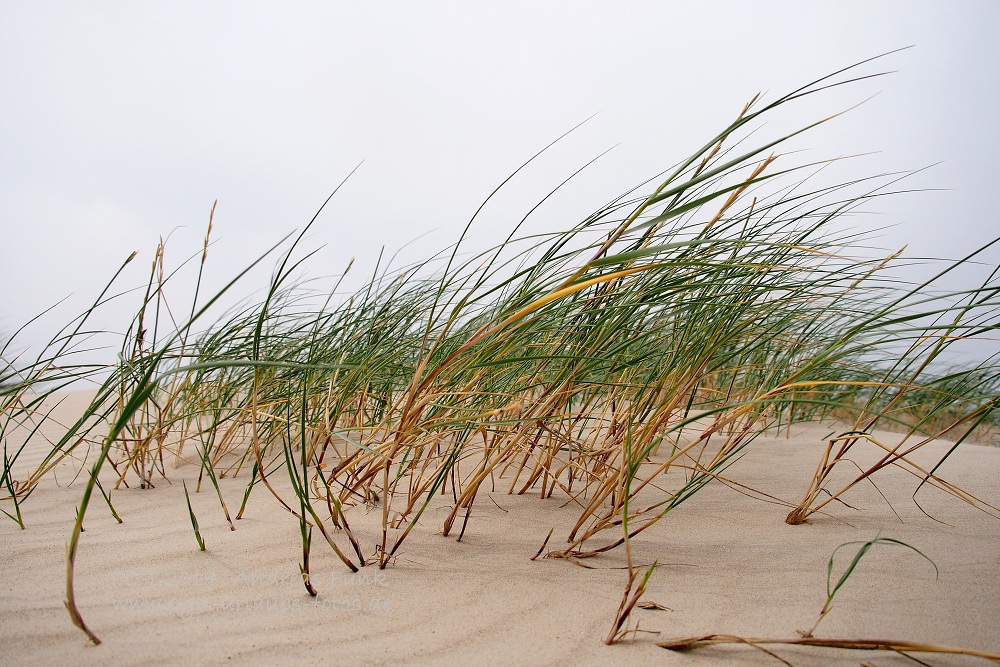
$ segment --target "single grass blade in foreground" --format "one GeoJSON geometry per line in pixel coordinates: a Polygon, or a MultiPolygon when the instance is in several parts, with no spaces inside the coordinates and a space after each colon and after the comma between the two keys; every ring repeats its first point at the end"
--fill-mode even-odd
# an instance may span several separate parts
{"type": "Polygon", "coordinates": [[[205,551],[205,542],[201,535],[196,517],[191,504],[186,484],[183,480],[182,484],[189,513],[194,532],[200,551],[205,551]]]}

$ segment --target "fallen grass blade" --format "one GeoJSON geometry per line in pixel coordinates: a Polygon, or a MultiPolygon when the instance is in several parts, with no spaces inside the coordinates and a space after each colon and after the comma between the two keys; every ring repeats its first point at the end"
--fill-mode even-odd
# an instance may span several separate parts
{"type": "Polygon", "coordinates": [[[656,643],[660,647],[675,651],[687,651],[707,646],[728,644],[765,645],[790,645],[857,650],[926,653],[961,655],[982,658],[1000,663],[1000,653],[996,653],[946,645],[905,641],[874,639],[828,639],[813,637],[803,637],[791,639],[778,639],[749,637],[745,638],[731,635],[704,635],[702,636],[673,639],[656,643]]]}

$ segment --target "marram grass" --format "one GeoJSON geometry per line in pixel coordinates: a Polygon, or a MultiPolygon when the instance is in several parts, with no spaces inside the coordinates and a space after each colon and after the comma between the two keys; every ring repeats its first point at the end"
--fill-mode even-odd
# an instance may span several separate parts
{"type": "MultiPolygon", "coordinates": [[[[314,595],[309,575],[309,550],[330,547],[348,569],[389,565],[417,524],[441,520],[441,532],[461,539],[484,484],[512,493],[561,498],[579,508],[578,519],[554,532],[563,544],[548,555],[576,561],[624,546],[720,475],[767,429],[834,416],[852,425],[831,442],[789,523],[802,522],[832,500],[820,494],[831,471],[860,441],[884,447],[886,456],[832,498],[889,465],[909,466],[923,485],[934,485],[995,516],[999,510],[911,462],[909,455],[935,436],[961,442],[995,421],[1000,374],[996,356],[964,369],[940,363],[958,341],[988,338],[999,325],[997,270],[983,264],[989,242],[956,262],[941,261],[934,279],[911,285],[894,276],[900,253],[871,258],[864,247],[867,235],[844,231],[844,216],[892,193],[899,176],[885,174],[812,189],[809,179],[827,163],[804,164],[780,152],[785,141],[832,118],[762,142],[754,131],[772,110],[859,78],[853,70],[866,62],[818,80],[769,103],[754,99],[730,125],[650,185],[627,192],[557,235],[516,237],[523,219],[503,245],[473,253],[460,240],[440,257],[399,269],[383,262],[366,285],[352,294],[315,295],[294,279],[311,255],[300,248],[306,229],[272,248],[207,300],[200,292],[212,225],[197,256],[197,288],[185,307],[168,299],[171,276],[159,247],[136,316],[119,339],[118,360],[110,366],[78,362],[93,334],[86,323],[112,292],[113,280],[85,313],[58,332],[32,362],[13,355],[10,341],[0,351],[0,438],[4,438],[3,512],[22,524],[24,501],[58,461],[92,449],[67,561],[67,607],[74,622],[97,642],[74,601],[73,566],[82,524],[96,487],[111,509],[109,492],[127,482],[153,487],[185,453],[196,452],[200,485],[207,479],[231,521],[217,478],[240,476],[247,482],[234,519],[242,517],[251,494],[269,494],[301,523],[303,584],[314,595]],[[98,386],[91,406],[51,447],[43,462],[22,481],[10,472],[25,447],[7,447],[5,435],[20,427],[38,438],[44,399],[82,379],[98,386]],[[277,262],[262,299],[219,313],[216,306],[256,264],[277,262]],[[353,508],[378,507],[382,526],[378,535],[356,535],[349,526],[353,508]],[[982,269],[981,281],[963,289],[935,289],[960,267],[982,269]],[[424,514],[435,495],[452,497],[451,510],[441,519],[424,514]],[[879,443],[871,433],[878,424],[902,430],[899,444],[879,443]],[[680,486],[667,492],[658,483],[671,469],[685,472],[680,486]]],[[[608,641],[621,637],[651,569],[641,577],[629,558],[629,585],[608,641]]]]}

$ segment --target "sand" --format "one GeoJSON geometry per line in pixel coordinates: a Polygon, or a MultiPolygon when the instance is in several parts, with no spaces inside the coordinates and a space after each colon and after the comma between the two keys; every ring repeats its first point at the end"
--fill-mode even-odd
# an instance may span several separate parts
{"type": "MultiPolygon", "coordinates": [[[[388,569],[367,567],[352,575],[321,540],[314,539],[312,571],[318,597],[309,597],[298,578],[301,547],[298,522],[262,489],[255,491],[245,516],[231,532],[210,485],[191,497],[208,550],[197,550],[180,481],[195,479],[195,466],[170,467],[155,489],[121,489],[111,496],[124,522],[118,525],[99,496],[90,504],[76,568],[78,607],[103,644],[90,646],[65,612],[65,549],[83,487],[81,479],[69,485],[73,465],[67,462],[46,478],[23,506],[26,530],[5,519],[0,524],[0,665],[222,664],[544,664],[775,665],[777,660],[747,646],[712,647],[678,655],[655,644],[674,637],[714,633],[790,638],[813,623],[825,599],[828,558],[839,544],[881,536],[908,542],[935,561],[940,573],[909,549],[877,546],[865,557],[815,634],[822,637],[894,639],[940,643],[1000,652],[1000,521],[936,490],[926,489],[918,496],[930,519],[910,500],[917,480],[899,469],[882,471],[874,480],[886,500],[869,484],[855,489],[839,504],[807,525],[785,525],[787,506],[754,499],[714,482],[633,541],[633,556],[638,565],[660,562],[643,599],[668,609],[635,611],[638,632],[612,647],[604,644],[625,586],[625,555],[621,549],[585,561],[591,570],[560,559],[532,559],[552,527],[554,548],[578,514],[561,499],[506,495],[505,488],[480,496],[462,542],[439,534],[449,496],[430,509],[388,569]]],[[[756,440],[726,475],[785,501],[798,502],[831,428],[818,425],[793,428],[790,436],[756,440]]],[[[939,471],[943,477],[992,503],[1000,502],[1000,449],[964,444],[939,471]]],[[[793,665],[914,665],[901,655],[795,647],[771,647],[793,665]]],[[[348,516],[369,552],[379,513],[357,508],[348,516]]],[[[239,506],[246,475],[222,481],[222,491],[232,511],[239,506]]],[[[987,664],[968,657],[921,656],[932,665],[987,664]]],[[[42,444],[29,446],[15,471],[21,476],[44,451],[42,444]]],[[[931,443],[915,457],[927,463],[946,450],[947,443],[931,443]]],[[[854,456],[860,464],[877,453],[868,446],[854,456]]],[[[844,550],[838,563],[845,564],[854,551],[844,550]]],[[[73,410],[74,396],[60,409],[73,410]]]]}

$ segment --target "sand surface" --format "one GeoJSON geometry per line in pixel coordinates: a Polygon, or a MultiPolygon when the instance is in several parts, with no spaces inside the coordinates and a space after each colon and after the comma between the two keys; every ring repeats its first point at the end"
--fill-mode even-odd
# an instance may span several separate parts
{"type": "MultiPolygon", "coordinates": [[[[314,539],[311,570],[318,597],[309,597],[299,579],[301,547],[298,522],[263,489],[254,491],[246,515],[231,532],[210,485],[191,497],[208,550],[198,551],[180,483],[197,475],[194,465],[171,469],[155,489],[120,489],[111,497],[124,522],[118,525],[99,496],[90,504],[76,567],[78,605],[88,623],[104,643],[90,646],[65,612],[65,549],[83,488],[82,478],[70,486],[74,465],[67,461],[48,476],[23,506],[26,531],[7,519],[0,520],[0,665],[231,664],[544,664],[773,665],[782,663],[748,646],[724,646],[677,654],[655,646],[668,638],[713,633],[789,638],[812,625],[825,599],[828,557],[839,544],[883,535],[913,544],[937,564],[939,572],[913,552],[897,547],[876,547],[864,559],[815,634],[822,637],[900,639],[1000,651],[1000,522],[937,490],[925,489],[918,497],[929,518],[910,499],[918,480],[895,468],[873,478],[885,499],[870,484],[855,489],[827,514],[799,527],[783,523],[790,507],[749,497],[713,482],[631,543],[636,564],[660,563],[643,598],[669,609],[635,611],[639,632],[612,647],[604,645],[625,585],[625,555],[621,549],[586,560],[588,569],[560,559],[532,559],[552,527],[562,540],[579,513],[562,499],[507,495],[505,487],[479,497],[462,542],[439,534],[450,494],[429,510],[392,565],[349,573],[322,540],[314,539]]],[[[798,502],[817,463],[830,427],[793,427],[791,436],[756,440],[725,475],[785,501],[798,502]]],[[[946,479],[996,505],[1000,499],[1000,449],[964,444],[938,472],[946,479]]],[[[909,658],[888,653],[778,647],[771,649],[793,665],[915,665],[909,658]]],[[[375,540],[379,512],[356,508],[349,516],[367,551],[375,540]]],[[[220,485],[233,512],[245,489],[245,473],[220,485]]],[[[15,471],[19,477],[45,452],[42,443],[27,448],[15,471]]],[[[967,657],[919,656],[931,665],[988,664],[967,657]]],[[[947,443],[934,443],[915,456],[927,463],[946,450],[947,443]]],[[[852,457],[861,464],[876,457],[875,448],[866,446],[852,457]]],[[[844,565],[854,550],[841,551],[844,565]]]]}

